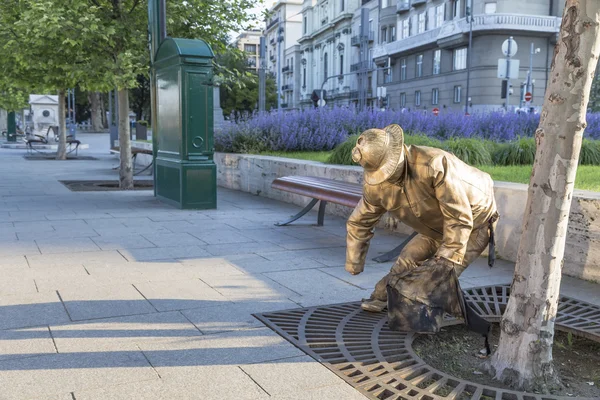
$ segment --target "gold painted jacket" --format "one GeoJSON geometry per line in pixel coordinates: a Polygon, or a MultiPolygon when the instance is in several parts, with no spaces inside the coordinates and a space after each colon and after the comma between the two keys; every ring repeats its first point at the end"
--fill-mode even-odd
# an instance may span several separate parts
{"type": "Polygon", "coordinates": [[[496,211],[492,179],[488,174],[466,164],[453,155],[442,150],[423,146],[404,146],[405,159],[403,175],[397,183],[386,182],[376,185],[364,184],[362,198],[349,218],[347,224],[347,245],[346,270],[357,272],[363,271],[366,256],[374,227],[386,211],[419,233],[443,242],[435,255],[462,265],[467,243],[472,230],[484,226],[496,211]]]}

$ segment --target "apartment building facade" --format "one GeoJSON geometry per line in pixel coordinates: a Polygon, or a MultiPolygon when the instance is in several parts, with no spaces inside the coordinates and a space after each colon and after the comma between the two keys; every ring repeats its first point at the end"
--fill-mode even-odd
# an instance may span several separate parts
{"type": "Polygon", "coordinates": [[[387,106],[396,109],[425,110],[464,110],[468,112],[506,109],[511,110],[524,104],[525,85],[531,59],[532,73],[530,90],[534,96],[530,106],[537,108],[542,106],[554,46],[560,27],[563,3],[555,0],[472,0],[473,17],[471,22],[467,14],[471,3],[466,0],[400,0],[397,4],[381,0],[379,27],[380,38],[373,55],[375,64],[381,67],[390,66],[389,70],[378,72],[378,85],[387,88],[387,106]],[[506,59],[502,51],[502,43],[511,36],[519,46],[512,62],[519,59],[520,67],[518,76],[511,76],[512,94],[508,93],[508,99],[502,97],[502,79],[498,79],[498,65],[506,59]],[[471,31],[472,35],[469,67],[469,35],[471,31]]]}
{"type": "Polygon", "coordinates": [[[288,61],[294,64],[298,55],[294,54],[294,50],[287,51],[291,48],[294,49],[298,45],[298,41],[301,35],[302,25],[302,0],[278,0],[269,10],[270,17],[266,22],[266,27],[264,31],[264,35],[266,39],[266,69],[275,76],[277,84],[278,96],[278,106],[285,105],[290,108],[297,107],[294,95],[286,94],[289,90],[284,91],[283,86],[290,80],[294,79],[294,70],[287,70],[284,74],[283,68],[288,65],[288,61]]]}
{"type": "Polygon", "coordinates": [[[248,68],[258,72],[260,65],[260,39],[262,36],[262,31],[258,30],[251,30],[240,33],[234,42],[234,45],[240,50],[246,53],[247,57],[248,68]]]}

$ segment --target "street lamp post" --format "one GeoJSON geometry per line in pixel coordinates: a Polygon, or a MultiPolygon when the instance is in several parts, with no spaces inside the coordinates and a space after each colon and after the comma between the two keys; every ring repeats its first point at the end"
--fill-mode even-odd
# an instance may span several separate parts
{"type": "Polygon", "coordinates": [[[532,75],[533,55],[537,54],[541,51],[539,47],[534,49],[534,44],[532,41],[530,49],[530,58],[528,74],[527,79],[526,89],[526,93],[532,93],[532,75]]]}
{"type": "Polygon", "coordinates": [[[466,91],[465,110],[465,114],[467,114],[470,100],[470,76],[472,53],[472,27],[473,23],[472,8],[472,0],[470,0],[468,7],[467,5],[467,10],[466,15],[469,20],[469,37],[467,55],[467,76],[466,91]]]}

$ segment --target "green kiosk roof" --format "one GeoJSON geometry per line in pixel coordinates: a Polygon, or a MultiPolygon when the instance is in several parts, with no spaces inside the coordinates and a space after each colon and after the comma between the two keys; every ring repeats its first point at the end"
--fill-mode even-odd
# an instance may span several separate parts
{"type": "Polygon", "coordinates": [[[204,40],[197,39],[166,38],[161,44],[157,52],[156,60],[163,60],[169,58],[178,56],[185,57],[214,58],[214,54],[211,48],[204,40]]]}

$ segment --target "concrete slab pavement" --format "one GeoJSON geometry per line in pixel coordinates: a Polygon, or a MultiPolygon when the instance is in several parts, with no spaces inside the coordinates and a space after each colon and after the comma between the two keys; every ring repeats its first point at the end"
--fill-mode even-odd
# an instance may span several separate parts
{"type": "MultiPolygon", "coordinates": [[[[152,191],[112,192],[71,192],[58,180],[97,179],[116,179],[117,158],[109,154],[109,139],[107,134],[81,134],[78,138],[91,146],[81,153],[98,159],[87,161],[28,161],[22,158],[26,151],[0,149],[0,168],[7,172],[0,182],[0,398],[13,400],[178,399],[357,399],[365,397],[252,317],[253,313],[358,300],[369,295],[374,284],[388,271],[391,264],[368,263],[364,273],[353,277],[344,271],[345,249],[345,227],[343,219],[327,216],[325,227],[314,227],[315,214],[287,228],[272,225],[298,211],[295,206],[221,188],[218,193],[218,209],[202,211],[177,210],[154,199],[152,191]]],[[[460,279],[465,287],[511,282],[513,264],[501,262],[491,271],[483,259],[467,269],[460,279]]],[[[568,278],[563,281],[563,292],[600,305],[597,285],[568,278]]],[[[404,238],[378,230],[370,250],[369,259],[394,247],[404,238]]]]}

